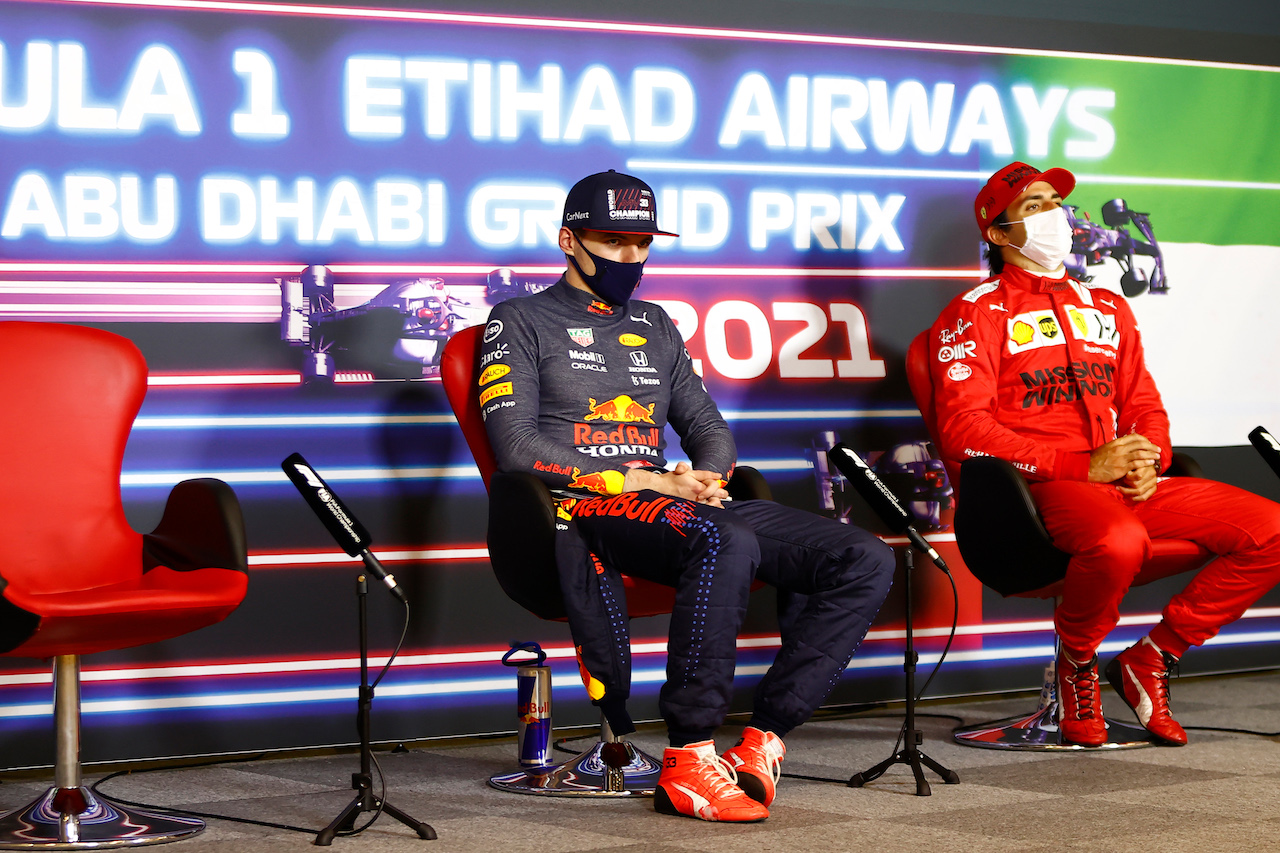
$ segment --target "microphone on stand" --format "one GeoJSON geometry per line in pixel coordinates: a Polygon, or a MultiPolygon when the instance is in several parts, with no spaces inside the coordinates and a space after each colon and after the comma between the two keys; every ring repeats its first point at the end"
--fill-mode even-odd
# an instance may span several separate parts
{"type": "Polygon", "coordinates": [[[917,550],[929,557],[943,573],[950,574],[949,569],[941,556],[914,527],[912,516],[903,507],[897,498],[860,456],[842,443],[836,443],[827,453],[828,458],[893,532],[907,537],[917,550]]]}
{"type": "Polygon", "coordinates": [[[1267,430],[1263,426],[1259,426],[1250,432],[1248,437],[1255,448],[1278,476],[1280,476],[1280,442],[1267,430]]]}
{"type": "Polygon", "coordinates": [[[281,463],[282,469],[304,498],[312,510],[348,556],[361,557],[368,571],[381,580],[402,603],[408,604],[407,597],[394,578],[370,551],[372,541],[368,532],[300,453],[293,453],[281,463]]]}

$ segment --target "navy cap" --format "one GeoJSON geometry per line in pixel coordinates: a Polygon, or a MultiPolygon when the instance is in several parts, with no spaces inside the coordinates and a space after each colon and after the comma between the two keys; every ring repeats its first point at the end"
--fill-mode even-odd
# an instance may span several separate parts
{"type": "Polygon", "coordinates": [[[650,234],[677,237],[675,233],[660,230],[657,225],[656,198],[648,184],[636,177],[610,170],[591,175],[579,181],[570,189],[565,202],[562,225],[571,229],[582,229],[610,233],[629,233],[650,234]]]}

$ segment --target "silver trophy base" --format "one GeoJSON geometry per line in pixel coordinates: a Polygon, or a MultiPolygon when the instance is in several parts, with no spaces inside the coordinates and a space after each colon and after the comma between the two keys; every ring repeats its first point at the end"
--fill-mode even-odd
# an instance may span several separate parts
{"type": "Polygon", "coordinates": [[[0,817],[0,850],[86,850],[127,847],[170,842],[196,835],[204,830],[205,824],[198,819],[123,807],[83,787],[64,788],[52,787],[30,805],[0,817]]]}
{"type": "Polygon", "coordinates": [[[596,742],[592,748],[561,764],[494,776],[488,782],[496,789],[514,793],[566,797],[653,797],[662,763],[625,740],[596,742]],[[611,763],[605,758],[611,753],[618,753],[618,759],[611,763]]]}

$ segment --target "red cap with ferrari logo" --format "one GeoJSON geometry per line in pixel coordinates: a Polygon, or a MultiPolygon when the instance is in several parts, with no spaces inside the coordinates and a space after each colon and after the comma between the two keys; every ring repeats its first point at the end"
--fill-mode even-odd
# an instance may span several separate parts
{"type": "Polygon", "coordinates": [[[976,219],[981,232],[985,235],[987,229],[1000,213],[1004,212],[1034,181],[1046,181],[1065,199],[1074,189],[1076,182],[1074,175],[1065,169],[1053,168],[1043,172],[1030,165],[1015,161],[993,174],[976,197],[974,206],[976,219]]]}

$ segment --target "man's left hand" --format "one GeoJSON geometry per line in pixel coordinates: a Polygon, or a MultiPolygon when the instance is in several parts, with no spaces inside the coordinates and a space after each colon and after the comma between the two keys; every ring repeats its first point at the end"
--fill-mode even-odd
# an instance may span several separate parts
{"type": "MultiPolygon", "coordinates": [[[[706,503],[714,506],[721,507],[722,501],[730,498],[725,488],[726,482],[720,473],[702,470],[691,469],[687,472],[703,484],[703,489],[701,493],[696,499],[698,503],[706,503]]],[[[677,464],[677,469],[686,464],[682,462],[677,464]]]]}
{"type": "Polygon", "coordinates": [[[1149,499],[1155,492],[1158,481],[1158,476],[1154,467],[1140,467],[1133,469],[1130,473],[1120,480],[1116,481],[1117,487],[1121,494],[1134,502],[1141,502],[1149,499]]]}

